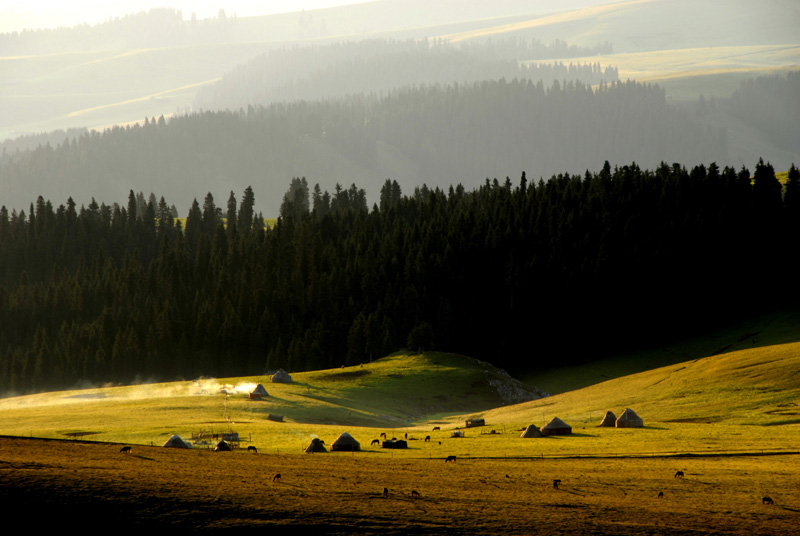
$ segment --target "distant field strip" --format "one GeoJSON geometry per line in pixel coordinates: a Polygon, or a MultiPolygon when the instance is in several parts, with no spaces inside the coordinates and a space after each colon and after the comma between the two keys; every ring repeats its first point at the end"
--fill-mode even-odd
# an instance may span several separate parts
{"type": "Polygon", "coordinates": [[[453,43],[475,38],[485,37],[555,24],[577,21],[617,11],[625,10],[635,5],[653,2],[655,0],[633,0],[579,9],[511,24],[506,24],[475,30],[444,35],[439,37],[453,43]]]}
{"type": "MultiPolygon", "coordinates": [[[[770,71],[800,68],[800,43],[791,45],[771,45],[691,48],[576,58],[564,60],[580,64],[598,62],[618,67],[620,79],[630,78],[642,82],[647,82],[692,76],[701,76],[737,72],[770,71]]],[[[550,62],[538,61],[529,63],[549,63],[550,62]]]]}
{"type": "Polygon", "coordinates": [[[187,85],[163,91],[140,97],[119,102],[87,108],[69,113],[67,117],[75,117],[96,111],[130,104],[138,102],[146,101],[150,99],[170,96],[175,93],[198,87],[219,81],[222,78],[216,78],[209,80],[187,85]]]}

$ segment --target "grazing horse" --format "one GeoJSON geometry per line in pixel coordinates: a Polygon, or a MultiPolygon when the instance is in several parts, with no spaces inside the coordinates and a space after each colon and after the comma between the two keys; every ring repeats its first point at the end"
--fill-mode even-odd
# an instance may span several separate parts
{"type": "Polygon", "coordinates": [[[388,488],[384,487],[383,490],[383,497],[388,498],[389,492],[388,488]]]}
{"type": "Polygon", "coordinates": [[[430,442],[431,438],[430,439],[430,435],[429,435],[425,437],[424,441],[426,442],[430,442]]]}
{"type": "Polygon", "coordinates": [[[130,446],[124,446],[120,449],[120,453],[126,454],[130,454],[132,447],[130,446]]]}
{"type": "Polygon", "coordinates": [[[559,489],[559,484],[560,486],[561,480],[559,479],[554,479],[553,482],[553,488],[555,489],[559,489]]]}
{"type": "Polygon", "coordinates": [[[275,474],[272,480],[274,482],[281,482],[281,475],[282,474],[278,473],[276,474],[275,474]]]}
{"type": "Polygon", "coordinates": [[[438,426],[437,426],[433,428],[433,431],[440,431],[440,427],[438,426]]]}
{"type": "Polygon", "coordinates": [[[378,445],[380,444],[380,440],[379,439],[375,439],[371,441],[371,446],[378,445]]]}
{"type": "Polygon", "coordinates": [[[257,455],[257,449],[256,447],[251,445],[252,446],[248,446],[248,452],[256,453],[257,455]]]}
{"type": "Polygon", "coordinates": [[[660,499],[665,497],[664,496],[663,492],[659,492],[658,494],[658,498],[660,499]]]}
{"type": "Polygon", "coordinates": [[[683,479],[684,477],[684,472],[682,471],[677,471],[674,478],[678,478],[683,479]]]}
{"type": "Polygon", "coordinates": [[[449,455],[445,460],[445,462],[455,462],[456,460],[456,456],[454,455],[449,455]]]}
{"type": "Polygon", "coordinates": [[[381,433],[380,436],[381,437],[384,439],[388,438],[387,437],[385,432],[383,433],[381,433]]]}
{"type": "Polygon", "coordinates": [[[774,503],[774,501],[769,497],[766,496],[762,498],[762,504],[767,505],[773,505],[774,503]]]}
{"type": "Polygon", "coordinates": [[[422,496],[416,490],[412,490],[411,495],[412,498],[419,498],[422,496]]]}

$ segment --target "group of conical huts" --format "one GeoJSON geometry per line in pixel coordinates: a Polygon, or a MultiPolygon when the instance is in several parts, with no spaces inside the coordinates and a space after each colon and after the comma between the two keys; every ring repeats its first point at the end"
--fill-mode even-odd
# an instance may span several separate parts
{"type": "Polygon", "coordinates": [[[617,418],[612,411],[608,410],[599,426],[600,427],[631,428],[639,428],[643,427],[643,421],[631,408],[626,408],[622,414],[617,418]]]}
{"type": "Polygon", "coordinates": [[[555,417],[545,425],[539,428],[532,424],[528,426],[520,436],[522,438],[535,438],[553,435],[567,435],[572,433],[572,427],[559,418],[555,417]]]}
{"type": "MultiPolygon", "coordinates": [[[[330,446],[330,451],[360,451],[360,443],[347,432],[343,432],[330,446]]],[[[315,437],[305,450],[306,453],[327,452],[323,441],[315,437]]]]}
{"type": "MultiPolygon", "coordinates": [[[[280,369],[270,376],[271,383],[292,383],[292,378],[285,370],[280,369]]],[[[249,395],[251,399],[260,399],[268,397],[270,396],[262,384],[258,384],[256,388],[249,395]]]]}

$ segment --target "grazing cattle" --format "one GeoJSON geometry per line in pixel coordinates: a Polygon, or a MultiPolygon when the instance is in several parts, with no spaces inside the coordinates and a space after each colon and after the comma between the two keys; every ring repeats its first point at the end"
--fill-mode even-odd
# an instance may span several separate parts
{"type": "Polygon", "coordinates": [[[437,426],[433,428],[433,431],[440,431],[440,427],[438,426],[437,426]]]}
{"type": "Polygon", "coordinates": [[[762,504],[767,505],[773,505],[774,503],[774,501],[769,497],[766,496],[762,498],[762,504]]]}
{"type": "Polygon", "coordinates": [[[658,494],[658,498],[660,499],[665,497],[664,496],[663,492],[659,492],[658,494]]]}
{"type": "Polygon", "coordinates": [[[281,475],[282,474],[279,473],[275,474],[272,480],[274,482],[280,482],[281,480],[281,475]]]}
{"type": "Polygon", "coordinates": [[[426,442],[430,442],[431,439],[429,435],[425,437],[424,441],[426,442]]]}
{"type": "Polygon", "coordinates": [[[380,440],[379,439],[375,439],[371,441],[371,446],[378,445],[380,444],[380,440]]]}
{"type": "Polygon", "coordinates": [[[455,462],[456,460],[456,456],[454,455],[450,455],[449,457],[448,455],[445,461],[446,462],[455,462]]]}
{"type": "Polygon", "coordinates": [[[684,477],[684,472],[682,471],[677,471],[674,478],[678,478],[683,479],[684,477]]]}
{"type": "Polygon", "coordinates": [[[120,449],[120,453],[126,454],[130,454],[132,447],[130,446],[124,446],[120,449]]]}
{"type": "Polygon", "coordinates": [[[560,486],[561,480],[559,479],[554,479],[553,482],[553,488],[555,489],[559,489],[559,484],[560,486]]]}
{"type": "Polygon", "coordinates": [[[389,492],[388,488],[384,487],[383,490],[383,497],[388,498],[389,492]]]}
{"type": "Polygon", "coordinates": [[[252,446],[248,446],[248,452],[257,453],[257,449],[256,447],[251,445],[252,446]]]}
{"type": "Polygon", "coordinates": [[[412,498],[419,498],[422,496],[416,490],[412,490],[411,495],[412,498]]]}

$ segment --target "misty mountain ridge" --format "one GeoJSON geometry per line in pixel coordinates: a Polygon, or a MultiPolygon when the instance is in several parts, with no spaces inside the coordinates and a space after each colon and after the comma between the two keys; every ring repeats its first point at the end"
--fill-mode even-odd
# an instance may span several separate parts
{"type": "Polygon", "coordinates": [[[8,194],[2,204],[25,209],[42,191],[36,186],[46,184],[50,198],[88,203],[92,197],[108,202],[122,202],[130,189],[158,192],[170,199],[186,198],[186,191],[199,198],[212,191],[218,198],[251,185],[259,193],[260,209],[268,216],[275,215],[289,178],[302,176],[332,191],[336,183],[358,183],[374,202],[383,179],[393,178],[407,191],[423,183],[443,187],[454,183],[474,188],[488,178],[518,175],[523,169],[536,179],[563,172],[581,173],[606,160],[617,166],[634,162],[652,167],[663,161],[696,163],[728,160],[725,133],[703,125],[688,114],[668,105],[662,88],[632,82],[604,84],[595,89],[578,82],[545,84],[521,80],[500,80],[461,85],[439,85],[412,87],[390,91],[385,97],[358,95],[337,99],[283,103],[232,112],[204,112],[85,134],[54,147],[48,145],[29,152],[4,153],[0,161],[0,188],[8,194]],[[37,179],[33,184],[26,179],[35,171],[37,179]]]}

